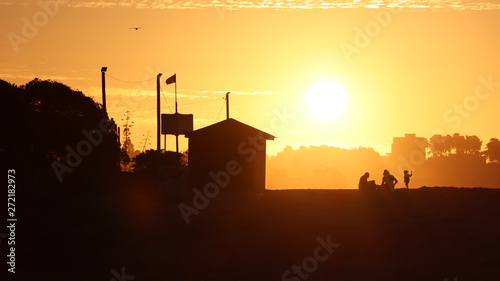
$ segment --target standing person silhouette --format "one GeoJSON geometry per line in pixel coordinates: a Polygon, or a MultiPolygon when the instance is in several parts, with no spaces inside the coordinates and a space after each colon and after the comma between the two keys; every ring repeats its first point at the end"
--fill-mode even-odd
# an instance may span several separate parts
{"type": "Polygon", "coordinates": [[[412,175],[412,170],[409,174],[407,170],[405,170],[404,173],[404,182],[407,189],[409,189],[409,186],[410,178],[412,175]]]}
{"type": "Polygon", "coordinates": [[[394,176],[390,174],[388,170],[384,170],[383,175],[381,187],[382,187],[391,191],[392,192],[394,192],[395,186],[398,182],[398,181],[394,176]]]}

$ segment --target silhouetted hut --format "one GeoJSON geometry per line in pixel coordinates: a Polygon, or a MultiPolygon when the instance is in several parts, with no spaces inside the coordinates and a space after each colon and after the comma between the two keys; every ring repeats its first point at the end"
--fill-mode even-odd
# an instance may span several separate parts
{"type": "Polygon", "coordinates": [[[275,137],[269,134],[231,118],[225,120],[203,128],[187,133],[186,136],[189,140],[189,178],[190,188],[196,188],[201,191],[205,189],[218,188],[213,185],[216,184],[220,190],[235,191],[263,191],[265,187],[266,153],[266,140],[274,140],[275,137]]]}

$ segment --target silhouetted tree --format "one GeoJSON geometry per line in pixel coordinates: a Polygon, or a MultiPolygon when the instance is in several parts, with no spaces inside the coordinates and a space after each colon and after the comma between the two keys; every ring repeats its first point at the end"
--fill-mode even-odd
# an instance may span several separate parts
{"type": "Polygon", "coordinates": [[[464,153],[474,155],[479,155],[481,152],[482,141],[476,136],[474,135],[472,136],[467,136],[465,137],[465,141],[463,149],[464,153]]]}
{"type": "Polygon", "coordinates": [[[82,92],[74,90],[63,84],[48,80],[41,80],[36,78],[20,88],[4,81],[0,81],[0,91],[3,132],[8,132],[1,140],[0,148],[8,152],[11,158],[32,177],[44,182],[57,182],[57,179],[72,182],[82,182],[82,179],[97,179],[96,175],[105,176],[116,170],[118,166],[119,148],[116,132],[104,133],[102,139],[97,138],[92,142],[84,132],[88,133],[94,130],[100,130],[100,124],[108,119],[106,112],[89,97],[85,96],[82,92]],[[59,177],[54,170],[54,162],[60,163],[59,177]],[[71,158],[70,154],[79,156],[82,161],[77,161],[78,156],[71,158]]]}
{"type": "Polygon", "coordinates": [[[139,151],[134,150],[134,146],[132,142],[130,137],[131,133],[131,129],[134,125],[133,126],[134,121],[131,121],[130,111],[127,111],[124,117],[125,123],[123,126],[123,141],[122,146],[120,150],[120,161],[122,165],[124,171],[127,171],[132,158],[136,156],[139,152],[139,151]]]}
{"type": "Polygon", "coordinates": [[[26,102],[24,102],[25,96],[24,91],[15,85],[2,80],[0,80],[0,129],[2,133],[0,135],[0,155],[2,158],[0,164],[7,164],[17,166],[25,159],[29,148],[28,141],[28,135],[26,128],[27,122],[25,122],[28,111],[26,102]]]}
{"type": "Polygon", "coordinates": [[[448,156],[452,154],[462,154],[479,155],[481,150],[482,143],[480,139],[476,136],[463,136],[456,132],[453,136],[448,135],[444,136],[440,135],[433,135],[429,141],[431,149],[430,151],[433,156],[448,156]]]}
{"type": "Polygon", "coordinates": [[[456,154],[462,154],[479,155],[480,153],[481,148],[482,144],[481,140],[476,136],[463,136],[457,133],[456,133],[450,138],[452,138],[452,142],[453,144],[452,148],[456,154]]]}
{"type": "Polygon", "coordinates": [[[430,147],[430,151],[433,156],[445,156],[452,152],[453,144],[452,139],[450,135],[443,136],[441,135],[433,135],[429,140],[430,147]]]}
{"type": "Polygon", "coordinates": [[[127,171],[127,167],[131,161],[131,160],[127,152],[126,148],[122,147],[120,150],[120,161],[122,168],[123,171],[127,171]]]}
{"type": "Polygon", "coordinates": [[[491,162],[497,163],[500,163],[500,140],[496,138],[491,138],[489,143],[486,144],[487,149],[484,152],[484,154],[489,158],[487,159],[491,162]]]}
{"type": "Polygon", "coordinates": [[[456,133],[451,137],[452,143],[452,151],[453,151],[457,154],[464,154],[465,149],[466,145],[466,141],[465,136],[463,136],[457,133],[456,133]]]}
{"type": "Polygon", "coordinates": [[[182,153],[183,155],[182,159],[181,157],[181,162],[182,166],[187,167],[188,165],[189,153],[189,149],[188,149],[182,153]]]}
{"type": "Polygon", "coordinates": [[[182,168],[187,166],[186,163],[185,154],[169,151],[165,152],[163,151],[159,153],[157,150],[150,149],[143,152],[136,156],[133,160],[132,168],[134,172],[156,171],[159,166],[166,167],[177,167],[182,168]]]}

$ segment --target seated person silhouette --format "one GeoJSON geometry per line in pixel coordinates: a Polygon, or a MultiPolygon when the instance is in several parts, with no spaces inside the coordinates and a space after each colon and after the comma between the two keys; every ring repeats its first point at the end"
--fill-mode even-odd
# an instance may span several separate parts
{"type": "Polygon", "coordinates": [[[394,192],[395,186],[398,182],[398,181],[394,176],[390,174],[388,170],[384,170],[383,175],[381,187],[381,190],[384,190],[394,192]]]}
{"type": "Polygon", "coordinates": [[[368,181],[368,179],[370,175],[367,171],[362,177],[361,175],[359,182],[358,187],[360,191],[373,191],[377,189],[377,185],[376,185],[374,180],[368,181]]]}

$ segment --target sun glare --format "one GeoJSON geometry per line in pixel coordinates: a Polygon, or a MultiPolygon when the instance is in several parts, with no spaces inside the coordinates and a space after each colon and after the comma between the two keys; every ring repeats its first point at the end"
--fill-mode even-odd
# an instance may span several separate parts
{"type": "Polygon", "coordinates": [[[313,85],[306,95],[309,111],[312,117],[318,120],[327,121],[337,120],[341,118],[346,109],[348,96],[344,89],[338,84],[332,81],[322,81],[313,85]]]}

